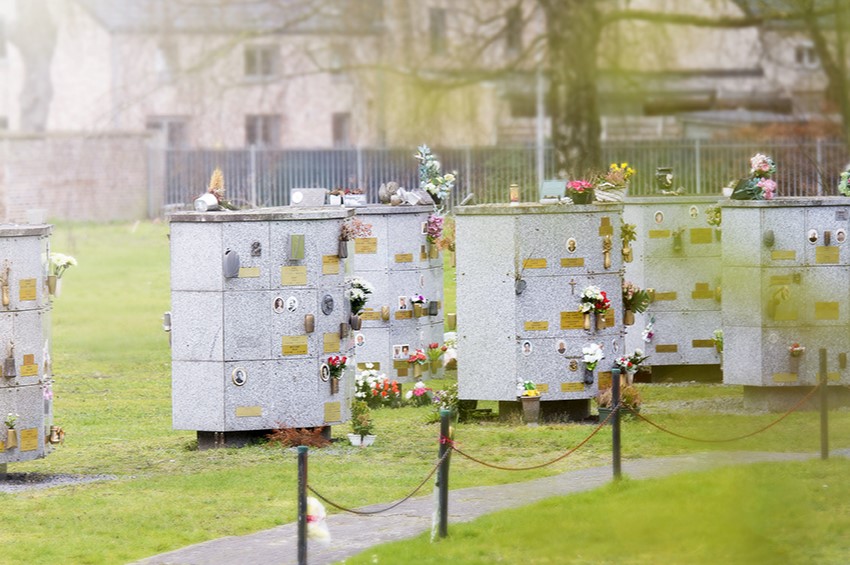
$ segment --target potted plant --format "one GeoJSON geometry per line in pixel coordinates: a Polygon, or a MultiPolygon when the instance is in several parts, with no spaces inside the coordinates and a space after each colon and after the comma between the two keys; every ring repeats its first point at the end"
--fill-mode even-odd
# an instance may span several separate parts
{"type": "Polygon", "coordinates": [[[371,224],[368,224],[355,217],[345,219],[342,223],[340,229],[338,253],[338,258],[344,258],[348,257],[348,242],[358,238],[364,238],[372,236],[371,224]]]}
{"type": "Polygon", "coordinates": [[[16,424],[19,416],[15,413],[8,413],[5,421],[5,425],[7,429],[7,434],[6,449],[11,449],[17,447],[18,442],[17,439],[16,424]]]}
{"type": "MultiPolygon", "coordinates": [[[[639,391],[634,384],[623,386],[620,391],[622,407],[620,413],[622,417],[628,417],[632,411],[639,412],[642,401],[639,391]]],[[[599,392],[595,399],[598,407],[599,421],[601,422],[608,419],[613,409],[613,389],[609,387],[599,392]]]]}
{"type": "Polygon", "coordinates": [[[590,204],[593,199],[593,184],[585,180],[575,180],[567,182],[566,189],[567,194],[574,204],[590,204]]]}
{"type": "Polygon", "coordinates": [[[428,345],[427,354],[429,362],[429,367],[433,377],[436,378],[440,378],[442,370],[442,366],[441,359],[447,349],[446,345],[441,346],[435,342],[428,345]]]}
{"type": "Polygon", "coordinates": [[[344,192],[341,188],[337,188],[332,190],[328,192],[328,204],[334,206],[338,206],[342,205],[344,192]]]}
{"type": "Polygon", "coordinates": [[[59,296],[61,289],[61,278],[64,273],[69,267],[78,265],[76,260],[73,256],[57,253],[50,253],[49,262],[49,273],[47,280],[48,291],[50,295],[59,296]]]}
{"type": "Polygon", "coordinates": [[[374,424],[371,417],[371,410],[366,402],[358,400],[352,403],[351,412],[352,416],[351,421],[351,428],[353,433],[348,434],[348,438],[352,446],[366,447],[372,445],[376,437],[373,433],[374,428],[374,424]]]}
{"type": "Polygon", "coordinates": [[[430,406],[433,402],[434,394],[432,389],[428,387],[421,381],[417,381],[412,389],[407,392],[404,399],[410,404],[417,406],[430,406]]]}
{"type": "Polygon", "coordinates": [[[634,325],[634,313],[643,313],[648,306],[650,301],[648,293],[630,281],[624,281],[622,285],[622,292],[624,309],[623,320],[624,325],[634,325]]]}
{"type": "Polygon", "coordinates": [[[644,361],[648,358],[641,349],[635,349],[633,353],[622,356],[618,358],[614,361],[614,366],[619,367],[621,375],[625,376],[627,384],[630,385],[633,383],[634,376],[644,361]]]}
{"type": "Polygon", "coordinates": [[[609,169],[599,180],[596,185],[595,196],[596,200],[602,202],[623,202],[627,191],[630,178],[637,172],[625,162],[620,164],[614,163],[610,164],[609,169]]]}
{"type": "Polygon", "coordinates": [[[529,380],[520,380],[517,385],[517,394],[522,404],[523,418],[527,425],[535,427],[538,423],[540,410],[540,393],[537,389],[535,383],[529,380]]]}
{"type": "Polygon", "coordinates": [[[423,350],[421,349],[416,349],[413,354],[408,357],[408,362],[413,370],[413,374],[414,378],[420,378],[422,375],[422,368],[428,360],[423,350]]]}
{"type": "Polygon", "coordinates": [[[607,298],[607,294],[596,286],[590,285],[583,290],[580,300],[581,302],[581,310],[584,315],[584,330],[590,330],[590,313],[595,313],[596,317],[596,330],[598,331],[604,328],[606,324],[606,315],[611,306],[610,299],[607,298]]]}
{"type": "Polygon", "coordinates": [[[369,297],[373,294],[375,289],[369,281],[359,277],[350,277],[345,280],[346,287],[348,287],[345,291],[345,298],[349,301],[351,313],[349,323],[352,329],[356,331],[361,329],[362,320],[359,315],[362,311],[368,301],[369,297]]]}
{"type": "Polygon", "coordinates": [[[590,385],[592,384],[594,379],[593,372],[596,368],[599,361],[605,357],[601,345],[596,343],[592,343],[582,348],[583,357],[583,361],[585,364],[584,383],[590,385]]]}
{"type": "Polygon", "coordinates": [[[339,392],[339,382],[347,366],[347,356],[337,356],[330,356],[327,361],[327,365],[329,370],[329,378],[331,389],[331,394],[335,394],[339,392]]]}
{"type": "Polygon", "coordinates": [[[722,221],[722,210],[720,206],[714,205],[706,208],[705,212],[707,224],[715,228],[715,234],[718,241],[721,241],[721,228],[720,228],[722,221]]]}
{"type": "Polygon", "coordinates": [[[636,225],[624,222],[621,217],[621,229],[620,234],[621,236],[623,261],[630,264],[633,260],[633,250],[630,244],[637,239],[636,230],[636,225]]]}

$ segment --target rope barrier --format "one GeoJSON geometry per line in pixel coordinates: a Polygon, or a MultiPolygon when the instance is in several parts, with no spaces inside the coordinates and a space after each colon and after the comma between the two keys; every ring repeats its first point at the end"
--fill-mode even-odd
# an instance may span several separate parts
{"type": "Polygon", "coordinates": [[[794,406],[776,420],[761,428],[753,432],[736,437],[720,439],[711,439],[697,438],[678,433],[668,429],[650,420],[633,409],[631,406],[625,405],[628,410],[640,419],[661,431],[682,439],[705,443],[720,443],[736,441],[757,435],[778,424],[788,416],[797,410],[822,386],[818,384],[794,406]]]}
{"type": "Polygon", "coordinates": [[[438,460],[436,464],[421,483],[411,492],[406,496],[398,501],[382,509],[365,511],[361,510],[357,510],[345,507],[330,500],[321,494],[308,484],[307,487],[311,492],[324,502],[338,510],[358,515],[373,515],[382,513],[393,509],[402,504],[414,496],[428,481],[434,474],[442,463],[450,454],[452,450],[447,450],[443,457],[438,460]]]}
{"type": "Polygon", "coordinates": [[[501,466],[485,462],[466,453],[457,448],[453,442],[450,441],[451,449],[467,459],[487,467],[499,470],[510,471],[523,471],[539,469],[563,460],[580,448],[585,444],[601,430],[619,409],[617,405],[610,413],[605,420],[598,424],[591,434],[570,450],[556,458],[548,462],[536,465],[525,467],[509,467],[501,466]]]}

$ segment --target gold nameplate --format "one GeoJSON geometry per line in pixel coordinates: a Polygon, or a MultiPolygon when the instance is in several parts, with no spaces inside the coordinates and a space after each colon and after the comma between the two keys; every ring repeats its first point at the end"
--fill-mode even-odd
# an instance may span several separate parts
{"type": "Polygon", "coordinates": [[[692,293],[692,299],[714,299],[714,293],[709,287],[709,283],[701,283],[697,282],[695,286],[695,289],[692,293]]]}
{"type": "Polygon", "coordinates": [[[839,248],[832,246],[820,246],[816,248],[816,264],[834,264],[839,262],[839,248]]]}
{"type": "Polygon", "coordinates": [[[598,375],[598,386],[599,390],[609,388],[612,386],[612,372],[608,371],[603,371],[605,372],[600,371],[598,375]]]}
{"type": "Polygon", "coordinates": [[[409,364],[407,360],[393,360],[393,368],[397,370],[405,369],[406,370],[408,368],[409,364]]]}
{"type": "Polygon", "coordinates": [[[796,251],[792,250],[775,250],[771,252],[771,260],[778,261],[796,261],[796,251]]]}
{"type": "Polygon", "coordinates": [[[577,268],[585,266],[585,257],[578,257],[576,258],[560,258],[560,266],[563,268],[577,268]]]}
{"type": "Polygon", "coordinates": [[[263,413],[263,410],[261,406],[237,406],[235,411],[235,415],[237,418],[246,417],[261,417],[263,413]]]}
{"type": "Polygon", "coordinates": [[[776,275],[778,276],[770,276],[770,285],[789,285],[793,283],[793,277],[790,275],[786,275],[782,276],[776,275]]]}
{"type": "Polygon", "coordinates": [[[20,376],[25,377],[38,376],[38,364],[23,364],[20,369],[20,376]]]}
{"type": "Polygon", "coordinates": [[[335,332],[331,333],[323,333],[323,353],[334,353],[340,351],[340,339],[339,332],[335,332]]]}
{"type": "Polygon", "coordinates": [[[36,279],[23,279],[19,281],[19,301],[29,301],[36,300],[36,279]]]}
{"type": "Polygon", "coordinates": [[[369,363],[371,363],[373,371],[374,370],[379,371],[381,367],[381,366],[380,362],[378,362],[372,361],[374,362],[369,362],[357,363],[357,370],[360,371],[364,371],[368,368],[365,366],[369,363]]]}
{"type": "Polygon", "coordinates": [[[796,308],[786,307],[781,305],[776,307],[776,310],[772,320],[777,321],[794,321],[798,320],[798,312],[796,308]]]}
{"type": "Polygon", "coordinates": [[[710,339],[693,339],[692,342],[692,348],[714,348],[715,346],[714,340],[710,339]]]}
{"type": "Polygon", "coordinates": [[[827,375],[827,379],[830,381],[836,381],[836,382],[840,380],[840,374],[837,372],[828,372],[827,375]]]}
{"type": "Polygon", "coordinates": [[[335,422],[340,422],[342,418],[341,415],[341,402],[325,402],[324,405],[324,422],[328,423],[335,422]]]}
{"type": "Polygon", "coordinates": [[[413,262],[413,254],[396,254],[395,257],[395,262],[398,263],[409,263],[413,262]]]}
{"type": "Polygon", "coordinates": [[[713,228],[690,228],[690,239],[692,244],[709,244],[713,242],[713,228]]]}
{"type": "Polygon", "coordinates": [[[583,321],[584,317],[583,313],[580,310],[575,312],[560,312],[560,329],[566,330],[583,329],[584,325],[583,321]]]}
{"type": "Polygon", "coordinates": [[[286,266],[281,268],[281,286],[303,286],[307,284],[307,266],[286,266]]]}
{"type": "Polygon", "coordinates": [[[673,301],[677,299],[677,292],[656,292],[654,301],[673,301]]]}
{"type": "Polygon", "coordinates": [[[537,390],[541,393],[548,393],[549,391],[549,385],[544,383],[536,383],[535,386],[537,390]]]}
{"type": "Polygon", "coordinates": [[[670,230],[654,230],[650,229],[648,234],[650,239],[662,239],[670,237],[670,230]]]}
{"type": "Polygon", "coordinates": [[[366,238],[355,238],[355,254],[377,254],[377,246],[378,240],[374,237],[370,237],[366,238]]]}
{"type": "Polygon", "coordinates": [[[605,327],[614,327],[616,315],[615,310],[611,309],[610,308],[606,314],[605,325],[605,327]]]}
{"type": "Polygon", "coordinates": [[[23,357],[23,364],[27,365],[31,364],[35,364],[35,358],[34,354],[25,354],[23,357]]]}
{"type": "Polygon", "coordinates": [[[560,388],[561,392],[570,393],[577,393],[584,392],[586,386],[581,382],[570,382],[568,383],[561,383],[560,388]]]}
{"type": "Polygon", "coordinates": [[[5,443],[4,441],[0,441],[0,453],[6,452],[5,451],[5,443]]]}
{"type": "Polygon", "coordinates": [[[523,263],[523,269],[543,269],[547,268],[547,260],[544,258],[531,258],[529,259],[525,259],[523,263]]]}
{"type": "Polygon", "coordinates": [[[602,217],[601,219],[600,226],[598,232],[599,236],[613,235],[613,228],[610,217],[602,217]]]}
{"type": "Polygon", "coordinates": [[[427,249],[425,245],[422,245],[420,249],[420,261],[427,261],[429,257],[427,249]]]}
{"type": "Polygon", "coordinates": [[[340,258],[336,255],[322,255],[322,274],[325,275],[339,274],[340,270],[340,258]]]}
{"type": "Polygon", "coordinates": [[[395,319],[399,320],[408,319],[412,319],[413,315],[413,314],[412,310],[399,310],[395,312],[395,319]]]}
{"type": "Polygon", "coordinates": [[[36,451],[38,448],[38,428],[32,428],[30,429],[24,429],[20,431],[19,447],[20,451],[36,451]]]}
{"type": "Polygon", "coordinates": [[[674,353],[678,352],[678,344],[657,344],[655,348],[656,353],[674,353]]]}
{"type": "Polygon", "coordinates": [[[815,302],[815,320],[839,320],[839,302],[815,302]]]}
{"type": "Polygon", "coordinates": [[[308,339],[306,335],[302,335],[300,336],[282,336],[282,353],[284,356],[297,355],[304,355],[308,354],[308,339]]]}
{"type": "Polygon", "coordinates": [[[359,314],[361,320],[377,321],[381,321],[381,314],[379,311],[369,310],[365,310],[359,314]]]}
{"type": "Polygon", "coordinates": [[[238,278],[260,278],[260,267],[240,267],[238,274],[238,278]]]}
{"type": "Polygon", "coordinates": [[[548,331],[548,321],[524,321],[524,331],[548,331]]]}
{"type": "Polygon", "coordinates": [[[797,381],[797,373],[776,373],[772,375],[773,382],[778,383],[791,383],[797,381]]]}

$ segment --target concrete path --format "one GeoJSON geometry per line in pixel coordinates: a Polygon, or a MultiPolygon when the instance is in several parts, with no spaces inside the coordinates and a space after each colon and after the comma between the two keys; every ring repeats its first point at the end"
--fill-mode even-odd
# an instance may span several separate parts
{"type": "MultiPolygon", "coordinates": [[[[328,517],[328,526],[333,540],[329,547],[323,548],[311,543],[308,549],[309,565],[321,565],[339,562],[374,545],[411,538],[430,530],[434,505],[432,496],[423,496],[406,502],[386,513],[368,516],[339,513],[328,517]]],[[[451,536],[451,524],[470,521],[488,513],[529,504],[549,497],[591,490],[609,483],[612,478],[611,466],[606,466],[566,472],[555,476],[519,483],[451,490],[449,502],[449,531],[451,536]]],[[[139,561],[136,565],[285,565],[297,563],[297,532],[295,522],[253,534],[212,540],[139,561]]],[[[722,452],[649,459],[626,460],[622,462],[623,473],[634,479],[661,477],[683,472],[706,470],[722,466],[762,462],[802,460],[818,458],[819,454],[740,452],[722,452]]],[[[850,450],[834,450],[829,456],[850,456],[850,450]]],[[[387,504],[378,504],[360,510],[382,508],[387,504]]]]}

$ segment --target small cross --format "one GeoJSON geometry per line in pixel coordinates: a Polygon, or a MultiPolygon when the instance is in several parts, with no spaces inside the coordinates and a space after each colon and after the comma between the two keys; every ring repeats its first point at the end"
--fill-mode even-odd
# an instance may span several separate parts
{"type": "Polygon", "coordinates": [[[574,295],[575,286],[577,283],[575,279],[573,277],[569,282],[569,283],[571,287],[571,295],[574,295]]]}

